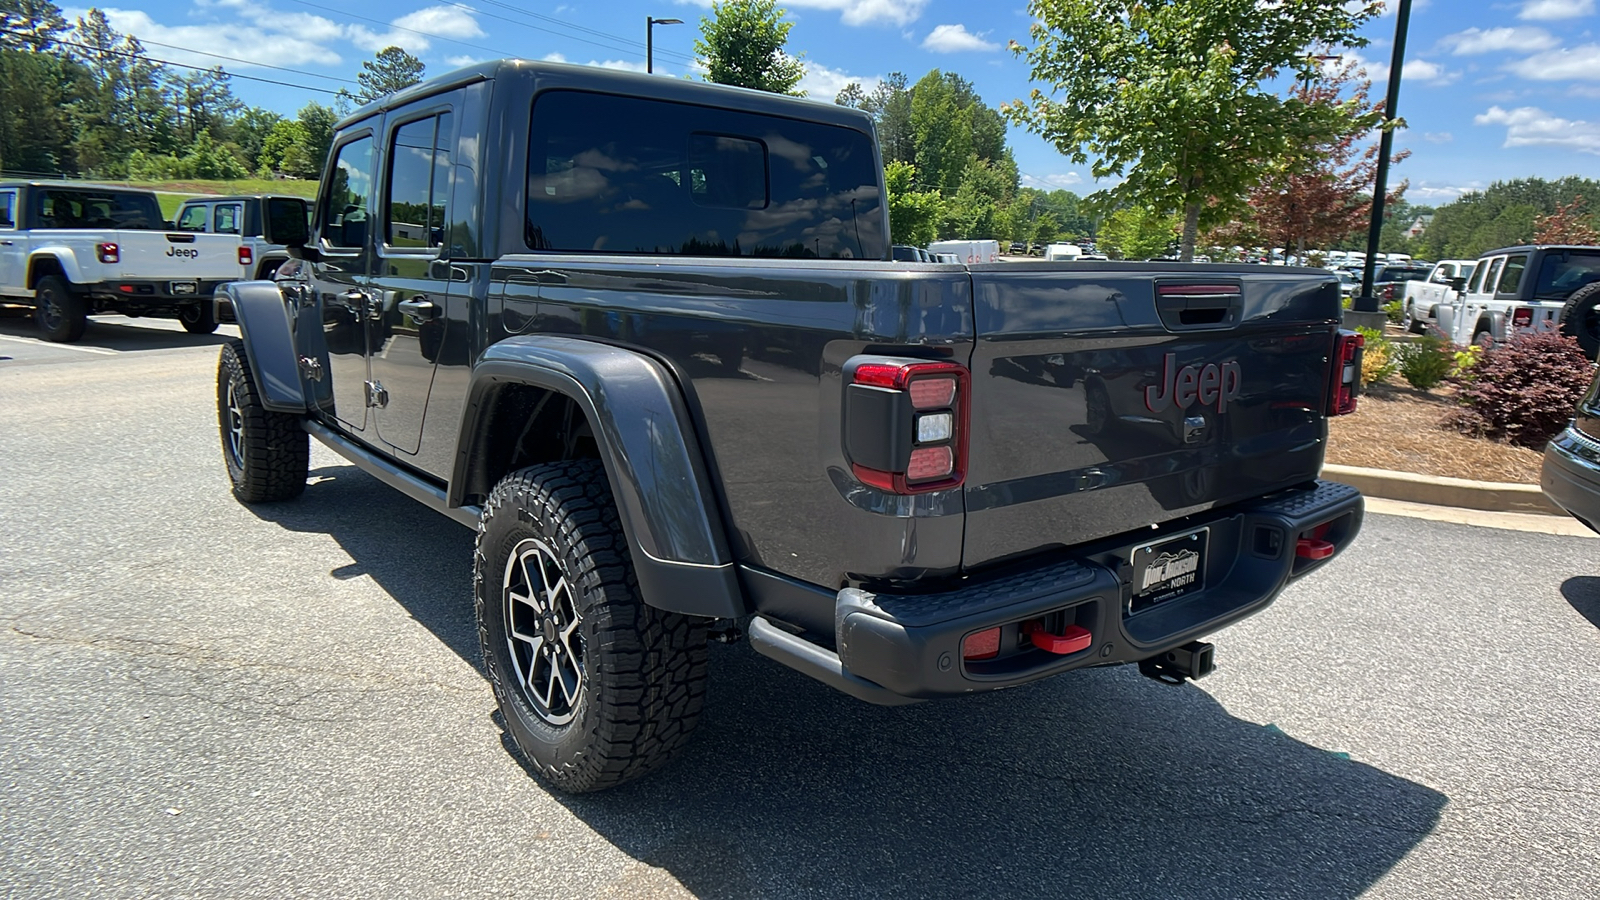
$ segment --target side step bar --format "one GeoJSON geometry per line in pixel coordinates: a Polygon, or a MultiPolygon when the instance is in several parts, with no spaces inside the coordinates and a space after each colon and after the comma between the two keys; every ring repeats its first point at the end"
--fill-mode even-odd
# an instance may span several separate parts
{"type": "Polygon", "coordinates": [[[385,484],[472,529],[478,528],[481,510],[476,506],[449,507],[444,489],[406,469],[398,466],[324,426],[308,419],[303,421],[304,429],[333,451],[385,484]]]}
{"type": "Polygon", "coordinates": [[[747,636],[755,650],[765,656],[858,699],[881,706],[909,705],[925,701],[902,696],[845,671],[837,654],[781,629],[758,614],[749,623],[747,636]]]}

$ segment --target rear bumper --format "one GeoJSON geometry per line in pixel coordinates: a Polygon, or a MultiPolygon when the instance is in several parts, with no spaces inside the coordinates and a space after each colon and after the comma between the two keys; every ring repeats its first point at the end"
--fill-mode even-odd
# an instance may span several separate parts
{"type": "Polygon", "coordinates": [[[750,637],[756,650],[863,700],[889,705],[1011,687],[1082,667],[1139,661],[1165,653],[1267,607],[1288,583],[1325,564],[1331,556],[1313,560],[1296,555],[1297,540],[1315,533],[1338,554],[1354,540],[1364,515],[1361,494],[1345,484],[1318,483],[1087,547],[1043,565],[1036,563],[939,593],[887,594],[848,588],[838,593],[835,610],[836,651],[794,635],[759,616],[751,624],[750,637]],[[1203,529],[1207,535],[1202,589],[1134,612],[1134,551],[1203,529]],[[1085,647],[1057,654],[1035,646],[1026,631],[1034,622],[1052,634],[1089,633],[1085,647]],[[1000,627],[1000,651],[993,659],[964,661],[961,644],[967,636],[1000,627]]]}
{"type": "Polygon", "coordinates": [[[1596,531],[1600,533],[1600,442],[1570,427],[1551,441],[1545,451],[1541,477],[1541,488],[1553,502],[1596,531]]]}
{"type": "Polygon", "coordinates": [[[165,307],[197,302],[210,302],[210,298],[227,280],[218,279],[200,280],[185,280],[121,279],[97,284],[90,287],[89,292],[94,299],[113,302],[127,306],[142,306],[165,307]],[[193,290],[186,290],[187,286],[193,286],[193,290]]]}

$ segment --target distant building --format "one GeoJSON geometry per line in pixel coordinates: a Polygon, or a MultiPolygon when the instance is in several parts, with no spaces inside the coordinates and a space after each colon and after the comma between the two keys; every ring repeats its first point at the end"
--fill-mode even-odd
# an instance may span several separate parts
{"type": "Polygon", "coordinates": [[[1406,236],[1413,239],[1421,236],[1426,230],[1431,223],[1433,215],[1424,215],[1416,218],[1406,231],[1406,236]]]}

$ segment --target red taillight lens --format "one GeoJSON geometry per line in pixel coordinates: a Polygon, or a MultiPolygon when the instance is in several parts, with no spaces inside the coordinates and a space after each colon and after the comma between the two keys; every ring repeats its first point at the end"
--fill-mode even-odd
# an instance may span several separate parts
{"type": "Polygon", "coordinates": [[[237,257],[239,265],[247,266],[253,264],[253,254],[251,248],[244,246],[240,246],[237,250],[237,257]]]}
{"type": "Polygon", "coordinates": [[[1001,628],[996,626],[969,635],[962,641],[962,655],[964,660],[971,661],[989,659],[998,655],[1000,646],[1001,634],[1001,628]]]}
{"type": "Polygon", "coordinates": [[[1524,307],[1516,309],[1512,312],[1512,323],[1515,328],[1527,328],[1532,326],[1533,309],[1524,307]]]}
{"type": "Polygon", "coordinates": [[[874,356],[856,357],[846,364],[844,445],[853,472],[861,482],[891,493],[910,494],[959,487],[964,480],[967,439],[970,374],[965,367],[953,362],[929,362],[874,356]]]}
{"type": "Polygon", "coordinates": [[[104,242],[96,244],[96,256],[99,262],[108,264],[111,263],[116,263],[120,261],[120,249],[118,243],[108,242],[104,242]]]}
{"type": "Polygon", "coordinates": [[[1342,330],[1336,333],[1332,357],[1333,369],[1327,414],[1333,416],[1350,414],[1356,411],[1360,385],[1360,371],[1365,338],[1357,332],[1342,330]]]}

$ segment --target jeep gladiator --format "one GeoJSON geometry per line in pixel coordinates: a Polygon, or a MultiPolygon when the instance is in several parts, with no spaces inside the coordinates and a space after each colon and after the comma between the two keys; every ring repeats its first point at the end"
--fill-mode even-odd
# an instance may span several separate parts
{"type": "Polygon", "coordinates": [[[1012,687],[1081,667],[1131,663],[1169,683],[1209,672],[1212,648],[1198,639],[1259,610],[1353,541],[1364,509],[1355,489],[1319,480],[1330,415],[1354,410],[1360,336],[1340,330],[1339,282],[1319,269],[1095,263],[906,264],[892,261],[880,154],[870,118],[855,110],[740,89],[557,64],[506,60],[443,75],[357,111],[337,128],[310,231],[292,215],[268,223],[301,264],[272,282],[233,283],[222,291],[244,334],[221,351],[217,398],[224,459],[237,497],[251,503],[290,499],[306,489],[308,433],[389,485],[477,530],[473,592],[486,669],[510,734],[538,774],[566,792],[607,788],[656,768],[682,748],[702,708],[709,639],[748,639],[757,652],[870,703],[901,704],[1012,687]]]}

